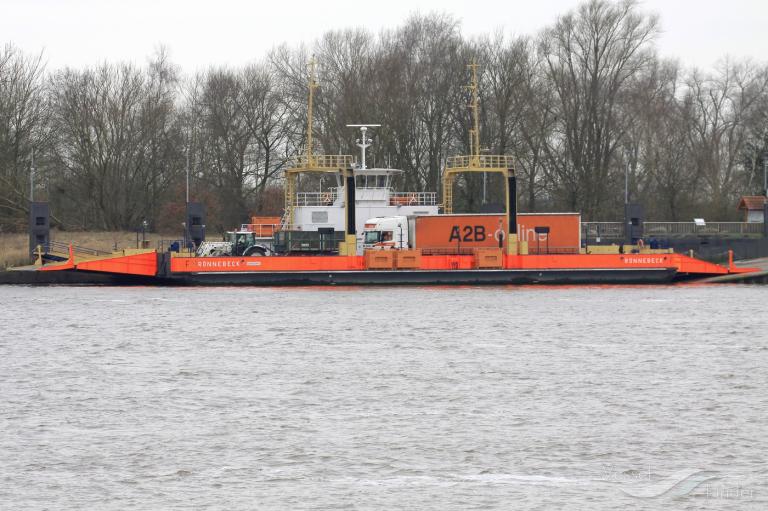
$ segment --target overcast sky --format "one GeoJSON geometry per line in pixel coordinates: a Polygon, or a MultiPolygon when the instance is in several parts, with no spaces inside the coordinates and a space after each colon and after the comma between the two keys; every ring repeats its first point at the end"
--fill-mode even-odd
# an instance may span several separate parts
{"type": "MultiPolygon", "coordinates": [[[[464,36],[487,33],[499,28],[510,34],[534,34],[579,3],[575,0],[424,0],[357,0],[300,2],[295,0],[268,1],[244,0],[0,0],[0,42],[10,42],[28,52],[43,52],[50,69],[67,66],[81,67],[105,61],[127,60],[142,64],[160,43],[169,47],[173,61],[189,72],[216,64],[238,65],[261,58],[272,47],[281,43],[311,42],[327,30],[349,27],[363,27],[373,31],[399,26],[412,12],[443,11],[461,19],[464,36]]],[[[644,0],[640,8],[660,14],[662,32],[657,44],[662,55],[676,57],[686,66],[710,67],[723,56],[750,57],[761,62],[768,59],[768,0],[644,0]]]]}

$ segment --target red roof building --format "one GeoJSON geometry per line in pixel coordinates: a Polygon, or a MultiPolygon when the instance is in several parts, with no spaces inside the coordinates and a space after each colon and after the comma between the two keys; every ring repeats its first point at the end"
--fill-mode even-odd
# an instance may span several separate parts
{"type": "Polygon", "coordinates": [[[754,223],[760,223],[764,222],[764,209],[765,205],[768,200],[765,196],[742,196],[736,209],[745,211],[745,222],[754,223]]]}

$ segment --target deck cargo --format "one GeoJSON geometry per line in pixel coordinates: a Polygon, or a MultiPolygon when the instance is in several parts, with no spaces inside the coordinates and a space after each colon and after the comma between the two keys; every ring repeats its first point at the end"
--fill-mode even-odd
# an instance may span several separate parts
{"type": "MultiPolygon", "coordinates": [[[[454,214],[452,215],[428,215],[409,217],[405,226],[405,219],[394,221],[391,232],[382,232],[380,244],[400,249],[403,244],[431,253],[461,253],[480,248],[503,248],[508,229],[506,216],[498,214],[454,214]],[[408,243],[400,243],[401,238],[408,243]]],[[[577,254],[581,245],[580,226],[580,213],[535,213],[535,214],[517,214],[517,231],[519,241],[527,242],[530,253],[577,254]]]]}

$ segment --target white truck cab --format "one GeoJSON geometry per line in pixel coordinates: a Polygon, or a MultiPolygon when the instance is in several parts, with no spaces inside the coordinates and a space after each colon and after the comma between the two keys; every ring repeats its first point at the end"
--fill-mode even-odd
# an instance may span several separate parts
{"type": "Polygon", "coordinates": [[[363,248],[366,250],[376,250],[409,249],[409,226],[408,217],[404,216],[390,216],[388,217],[375,217],[365,221],[363,233],[363,248]]]}

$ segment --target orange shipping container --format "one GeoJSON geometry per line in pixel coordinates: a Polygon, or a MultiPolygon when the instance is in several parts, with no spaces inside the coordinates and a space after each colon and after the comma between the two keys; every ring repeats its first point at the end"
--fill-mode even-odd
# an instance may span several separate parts
{"type": "MultiPolygon", "coordinates": [[[[491,214],[463,214],[461,215],[440,215],[411,217],[411,230],[414,235],[415,246],[420,249],[453,251],[485,247],[500,247],[499,238],[506,239],[507,223],[505,215],[491,214]]],[[[517,228],[519,240],[528,242],[530,252],[569,253],[578,253],[580,245],[580,213],[537,213],[535,214],[518,214],[518,224],[517,228]],[[549,234],[536,234],[536,227],[549,227],[549,234]]]]}
{"type": "Polygon", "coordinates": [[[279,226],[281,222],[281,217],[273,216],[251,216],[251,223],[248,229],[258,237],[272,237],[279,226]]]}
{"type": "Polygon", "coordinates": [[[581,215],[577,213],[524,213],[518,215],[518,240],[528,242],[529,253],[555,253],[578,253],[581,245],[581,215]],[[549,227],[549,234],[536,234],[535,227],[549,227]]]}

